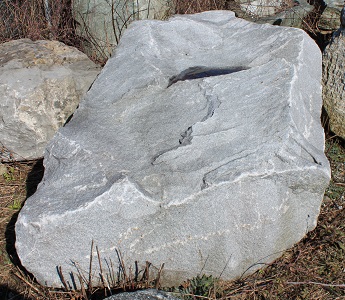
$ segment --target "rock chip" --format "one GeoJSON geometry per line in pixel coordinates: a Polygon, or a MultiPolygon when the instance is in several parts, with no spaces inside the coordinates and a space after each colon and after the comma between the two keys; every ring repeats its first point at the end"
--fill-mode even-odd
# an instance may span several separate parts
{"type": "MultiPolygon", "coordinates": [[[[321,53],[317,45],[304,31],[293,28],[255,24],[237,18],[230,11],[214,11],[191,15],[177,16],[167,21],[142,21],[133,23],[125,33],[114,56],[109,60],[69,123],[59,130],[48,146],[45,155],[45,175],[35,194],[26,201],[16,224],[16,249],[23,265],[39,282],[52,286],[62,286],[56,268],[61,265],[64,278],[72,282],[71,273],[76,274],[76,266],[86,277],[89,269],[91,240],[98,246],[105,274],[111,258],[115,264],[118,251],[126,268],[144,270],[147,261],[151,263],[152,273],[164,263],[160,278],[163,286],[176,285],[203,272],[208,275],[230,279],[252,272],[275,259],[315,227],[323,195],[330,178],[329,164],[324,154],[324,134],[320,122],[321,105],[321,53]]],[[[99,284],[97,251],[92,251],[92,270],[94,285],[99,284]]]]}
{"type": "Polygon", "coordinates": [[[334,33],[331,42],[326,48],[323,54],[323,103],[329,117],[330,127],[333,132],[344,139],[345,139],[345,50],[345,28],[341,28],[334,33]]]}
{"type": "Polygon", "coordinates": [[[48,142],[59,128],[64,125],[69,116],[73,113],[82,98],[98,74],[100,70],[87,56],[75,48],[56,41],[32,41],[28,39],[22,39],[0,44],[0,146],[7,149],[8,156],[2,151],[1,160],[12,160],[35,159],[43,156],[44,150],[48,142]]]}

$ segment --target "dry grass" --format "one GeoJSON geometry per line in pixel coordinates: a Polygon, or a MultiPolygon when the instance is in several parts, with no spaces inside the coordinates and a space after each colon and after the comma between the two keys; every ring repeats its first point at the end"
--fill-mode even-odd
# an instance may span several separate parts
{"type": "Polygon", "coordinates": [[[71,9],[71,0],[58,0],[50,2],[49,11],[49,15],[47,15],[44,6],[44,1],[32,0],[2,0],[0,3],[0,42],[23,38],[29,38],[33,40],[46,39],[62,41],[68,45],[78,46],[79,42],[78,38],[75,34],[75,25],[73,15],[71,9]]]}
{"type": "Polygon", "coordinates": [[[188,1],[184,0],[174,0],[173,3],[174,9],[176,14],[190,14],[197,13],[208,10],[227,10],[228,8],[227,0],[192,0],[188,1]]]}
{"type": "Polygon", "coordinates": [[[72,0],[58,0],[50,1],[48,12],[44,7],[45,0],[2,0],[0,3],[0,43],[23,38],[28,38],[32,40],[58,40],[70,46],[73,46],[83,52],[82,42],[82,38],[76,34],[76,25],[72,11],[72,0]]]}

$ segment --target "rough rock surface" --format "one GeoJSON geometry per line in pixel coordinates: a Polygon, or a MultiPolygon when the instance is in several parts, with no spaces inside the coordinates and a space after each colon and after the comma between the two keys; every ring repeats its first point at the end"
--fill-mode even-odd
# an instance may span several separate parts
{"type": "MultiPolygon", "coordinates": [[[[64,277],[70,280],[70,272],[76,272],[73,262],[83,271],[88,271],[91,240],[96,244],[102,259],[116,261],[116,248],[121,253],[125,266],[133,268],[136,260],[140,269],[148,261],[158,268],[165,263],[160,282],[165,285],[175,285],[202,272],[227,279],[238,277],[246,270],[252,272],[263,265],[280,256],[283,250],[289,248],[315,227],[323,194],[330,177],[329,164],[324,154],[324,134],[320,123],[321,99],[321,54],[316,44],[303,30],[251,23],[237,18],[230,11],[215,11],[193,15],[177,16],[167,21],[141,21],[132,24],[123,37],[114,57],[109,60],[69,123],[58,131],[45,152],[45,175],[35,194],[26,201],[16,224],[16,248],[23,265],[42,283],[55,286],[61,285],[55,268],[61,264],[64,277]]],[[[97,254],[94,250],[93,269],[97,275],[97,254]]]]}
{"type": "Polygon", "coordinates": [[[8,155],[1,151],[1,160],[11,160],[34,159],[43,156],[45,147],[54,134],[66,121],[76,108],[82,96],[84,96],[100,70],[87,56],[76,49],[55,41],[32,41],[28,39],[9,41],[0,45],[0,146],[8,150],[8,155]]]}
{"type": "Polygon", "coordinates": [[[147,289],[149,290],[142,290],[134,292],[128,292],[115,295],[109,297],[104,300],[179,300],[179,298],[174,297],[164,292],[152,289],[147,289]]]}
{"type": "Polygon", "coordinates": [[[345,28],[341,28],[336,32],[335,32],[330,43],[326,48],[323,55],[323,98],[324,106],[328,114],[331,130],[336,134],[345,139],[345,50],[345,28]]]}

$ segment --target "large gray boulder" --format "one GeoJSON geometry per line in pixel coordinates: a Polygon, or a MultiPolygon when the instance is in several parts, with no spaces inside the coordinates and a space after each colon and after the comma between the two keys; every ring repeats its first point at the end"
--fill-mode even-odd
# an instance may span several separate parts
{"type": "MultiPolygon", "coordinates": [[[[323,54],[323,98],[324,106],[328,114],[329,118],[330,127],[333,132],[344,139],[345,139],[345,50],[345,24],[335,32],[330,43],[326,48],[323,54]]],[[[345,15],[345,9],[343,14],[345,15]]]]}
{"type": "MultiPolygon", "coordinates": [[[[148,261],[158,268],[165,263],[160,282],[164,285],[174,285],[202,273],[229,279],[238,277],[245,271],[251,272],[275,259],[315,227],[324,191],[330,179],[329,164],[324,154],[324,133],[320,124],[321,98],[321,54],[316,44],[306,33],[298,29],[256,24],[236,18],[231,11],[214,11],[193,15],[178,16],[166,21],[143,21],[133,23],[125,34],[114,56],[106,65],[68,124],[59,130],[47,148],[44,161],[45,175],[35,194],[26,201],[16,224],[16,248],[22,264],[42,283],[52,286],[61,286],[56,267],[61,266],[66,281],[76,270],[72,261],[84,275],[88,273],[91,240],[97,245],[102,259],[116,261],[116,248],[121,253],[124,265],[133,269],[136,260],[139,268],[148,261]]],[[[97,254],[94,250],[92,271],[94,284],[99,284],[97,254]]],[[[103,261],[104,274],[108,265],[103,261]]]]}
{"type": "Polygon", "coordinates": [[[48,142],[74,111],[96,77],[100,71],[99,67],[92,62],[87,56],[75,48],[56,41],[33,41],[29,39],[22,39],[0,44],[0,147],[8,150],[0,153],[1,161],[35,159],[43,156],[44,150],[48,142]]]}

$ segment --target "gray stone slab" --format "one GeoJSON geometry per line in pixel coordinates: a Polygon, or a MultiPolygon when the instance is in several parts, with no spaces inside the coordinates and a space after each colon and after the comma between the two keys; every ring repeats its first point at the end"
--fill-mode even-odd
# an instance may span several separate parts
{"type": "MultiPolygon", "coordinates": [[[[42,284],[61,286],[55,267],[61,266],[66,280],[70,280],[70,273],[76,272],[73,261],[86,276],[89,266],[91,240],[97,245],[105,270],[110,258],[116,263],[116,249],[121,253],[126,267],[144,268],[146,261],[152,262],[152,273],[165,263],[160,282],[164,285],[175,285],[201,273],[231,279],[252,272],[275,259],[315,227],[323,195],[330,178],[329,164],[324,154],[324,134],[320,122],[321,100],[321,54],[316,44],[303,30],[256,24],[236,18],[232,12],[215,11],[193,15],[177,16],[167,21],[144,21],[133,23],[124,35],[113,58],[109,60],[69,123],[56,134],[45,152],[45,175],[35,194],[26,201],[16,224],[16,248],[22,263],[42,284]]],[[[94,286],[99,284],[97,254],[93,251],[94,286]]]]}

